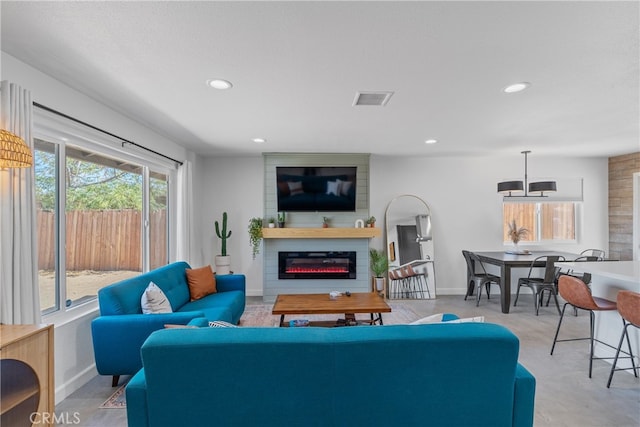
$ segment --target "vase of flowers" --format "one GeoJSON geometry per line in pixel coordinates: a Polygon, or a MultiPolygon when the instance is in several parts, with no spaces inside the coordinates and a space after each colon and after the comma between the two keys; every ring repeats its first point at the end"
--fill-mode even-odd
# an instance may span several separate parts
{"type": "Polygon", "coordinates": [[[513,253],[526,253],[519,250],[518,244],[522,239],[528,235],[529,230],[524,227],[518,227],[515,220],[508,223],[508,238],[512,241],[513,245],[513,253]]]}

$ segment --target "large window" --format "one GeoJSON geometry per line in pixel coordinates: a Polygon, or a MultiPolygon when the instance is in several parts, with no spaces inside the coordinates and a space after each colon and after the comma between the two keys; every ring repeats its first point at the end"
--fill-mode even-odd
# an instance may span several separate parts
{"type": "Polygon", "coordinates": [[[534,202],[519,203],[504,202],[503,207],[503,239],[505,243],[510,241],[508,234],[508,224],[515,220],[517,226],[526,228],[529,232],[521,241],[526,242],[573,242],[577,241],[576,230],[576,202],[534,202]]]}
{"type": "Polygon", "coordinates": [[[138,274],[144,270],[165,265],[168,261],[168,237],[167,204],[169,188],[168,174],[113,155],[79,145],[35,139],[35,161],[40,301],[43,314],[73,307],[95,298],[99,289],[109,284],[138,274]]]}

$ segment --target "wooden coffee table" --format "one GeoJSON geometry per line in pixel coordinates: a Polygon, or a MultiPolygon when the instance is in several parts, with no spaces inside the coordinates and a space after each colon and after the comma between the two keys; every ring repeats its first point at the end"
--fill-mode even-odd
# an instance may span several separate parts
{"type": "MultiPolygon", "coordinates": [[[[368,293],[353,293],[349,296],[343,294],[332,299],[328,293],[318,294],[282,294],[278,295],[271,314],[280,315],[280,326],[286,326],[284,319],[285,315],[316,314],[345,314],[345,325],[354,325],[358,323],[355,319],[355,313],[370,313],[370,320],[365,323],[383,325],[382,313],[387,313],[392,311],[390,307],[381,296],[373,292],[368,293]]],[[[337,326],[338,322],[313,322],[312,326],[337,326]]]]}

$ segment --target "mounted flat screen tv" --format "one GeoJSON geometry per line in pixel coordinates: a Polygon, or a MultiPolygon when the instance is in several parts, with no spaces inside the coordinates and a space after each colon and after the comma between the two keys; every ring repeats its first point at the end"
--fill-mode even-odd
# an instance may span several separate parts
{"type": "Polygon", "coordinates": [[[356,210],[356,186],[357,167],[333,167],[322,166],[318,167],[276,167],[277,191],[277,211],[292,212],[343,212],[356,210]]]}

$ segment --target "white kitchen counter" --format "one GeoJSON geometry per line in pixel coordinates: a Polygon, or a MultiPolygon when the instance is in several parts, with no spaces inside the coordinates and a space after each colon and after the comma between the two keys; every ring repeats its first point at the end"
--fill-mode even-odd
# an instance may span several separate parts
{"type": "Polygon", "coordinates": [[[631,282],[632,290],[640,293],[640,261],[602,261],[600,262],[564,262],[556,263],[556,266],[566,269],[572,269],[577,272],[584,272],[617,280],[631,282]],[[634,281],[636,286],[633,286],[634,281]]]}

